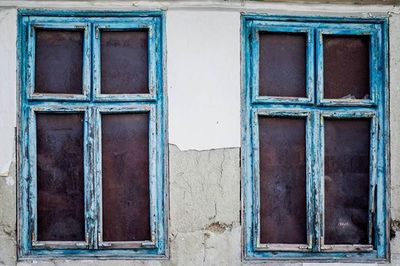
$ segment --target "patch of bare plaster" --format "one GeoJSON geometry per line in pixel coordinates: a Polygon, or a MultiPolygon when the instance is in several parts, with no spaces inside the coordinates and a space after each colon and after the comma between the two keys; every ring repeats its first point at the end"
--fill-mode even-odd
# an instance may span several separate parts
{"type": "Polygon", "coordinates": [[[5,176],[0,177],[0,245],[0,265],[4,265],[11,266],[16,264],[16,197],[16,193],[15,178],[16,174],[15,167],[15,163],[11,163],[5,176]]]}
{"type": "Polygon", "coordinates": [[[170,195],[171,205],[170,213],[172,217],[180,217],[179,223],[175,223],[171,217],[171,229],[173,233],[178,232],[191,232],[201,230],[207,227],[210,223],[229,224],[239,223],[240,215],[240,157],[239,148],[235,148],[217,149],[202,151],[191,150],[187,151],[181,151],[176,145],[170,145],[170,195]]]}
{"type": "Polygon", "coordinates": [[[205,227],[205,230],[215,233],[224,233],[226,231],[231,231],[233,226],[233,224],[229,224],[217,222],[214,222],[205,227]]]}
{"type": "Polygon", "coordinates": [[[239,148],[233,148],[215,149],[202,151],[192,150],[182,151],[175,145],[169,145],[170,155],[170,225],[171,265],[240,265],[241,258],[240,233],[240,155],[239,148]]]}
{"type": "Polygon", "coordinates": [[[8,175],[5,177],[0,177],[0,200],[1,204],[0,219],[0,231],[11,237],[15,238],[15,233],[16,211],[15,213],[16,205],[16,192],[15,179],[16,173],[15,164],[14,162],[9,166],[8,175]]]}
{"type": "MultiPolygon", "coordinates": [[[[15,174],[15,166],[16,168],[15,162],[11,159],[9,159],[9,161],[1,166],[0,169],[0,178],[5,178],[7,183],[7,184],[11,186],[15,184],[15,178],[14,180],[15,174]]],[[[15,150],[13,147],[13,152],[11,158],[15,158],[15,150]]],[[[14,144],[12,145],[15,145],[15,141],[14,144]]],[[[0,22],[1,24],[1,19],[0,22]]]]}
{"type": "Polygon", "coordinates": [[[9,169],[6,169],[9,167],[3,167],[4,171],[3,169],[0,173],[0,177],[5,177],[9,176],[9,169]]]}
{"type": "MultiPolygon", "coordinates": [[[[0,178],[1,178],[5,180],[6,185],[10,186],[14,186],[15,182],[15,181],[14,177],[10,175],[10,171],[9,169],[1,173],[0,174],[0,178]]],[[[13,167],[13,164],[11,163],[9,168],[13,167]]]]}
{"type": "Polygon", "coordinates": [[[12,161],[9,165],[7,170],[0,173],[0,179],[4,179],[6,185],[9,186],[14,186],[15,184],[15,163],[13,162],[12,161]]]}
{"type": "Polygon", "coordinates": [[[0,224],[0,231],[5,235],[9,237],[14,240],[14,244],[16,241],[15,241],[16,239],[16,232],[15,227],[7,224],[0,224]]]}
{"type": "Polygon", "coordinates": [[[390,225],[390,239],[394,239],[396,236],[396,232],[399,232],[400,230],[400,221],[398,220],[396,220],[392,219],[390,225]]]}

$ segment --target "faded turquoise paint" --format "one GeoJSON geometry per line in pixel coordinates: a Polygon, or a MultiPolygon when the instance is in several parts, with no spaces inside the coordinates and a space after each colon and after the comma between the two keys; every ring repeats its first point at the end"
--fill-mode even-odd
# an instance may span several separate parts
{"type": "Polygon", "coordinates": [[[102,167],[101,148],[102,139],[101,132],[101,115],[105,113],[141,113],[148,112],[150,119],[149,125],[150,129],[149,141],[150,161],[155,162],[157,158],[156,135],[157,122],[156,111],[155,113],[156,106],[151,104],[139,106],[133,106],[129,105],[121,106],[110,105],[106,106],[97,106],[93,108],[95,118],[94,133],[95,144],[94,154],[95,166],[94,164],[95,196],[96,200],[93,202],[97,204],[93,209],[97,211],[97,226],[95,229],[95,235],[98,235],[96,248],[110,249],[111,248],[128,248],[153,247],[157,246],[157,227],[158,223],[156,211],[157,209],[157,187],[156,164],[151,164],[149,169],[150,175],[150,182],[149,186],[150,190],[150,216],[151,240],[144,243],[142,241],[134,242],[104,242],[102,239],[102,198],[101,171],[102,167]]]}
{"type": "Polygon", "coordinates": [[[297,104],[295,103],[314,104],[314,85],[313,81],[314,75],[314,37],[313,28],[310,26],[292,23],[289,25],[286,23],[279,22],[271,23],[267,23],[263,21],[254,21],[252,28],[252,36],[254,36],[251,43],[251,49],[253,52],[252,57],[254,62],[258,62],[259,56],[259,36],[258,32],[262,31],[275,32],[305,33],[307,34],[306,69],[306,86],[307,90],[306,93],[307,97],[279,97],[260,96],[258,92],[258,84],[259,80],[258,77],[259,73],[258,64],[252,64],[252,72],[254,76],[252,80],[252,103],[290,103],[297,104]]]}
{"type": "Polygon", "coordinates": [[[133,258],[164,258],[168,257],[167,232],[168,219],[167,162],[166,94],[163,81],[164,69],[164,45],[165,17],[162,11],[136,12],[60,11],[47,10],[20,10],[18,18],[18,55],[19,97],[18,164],[18,259],[51,258],[66,258],[70,259],[87,257],[120,259],[133,258]],[[149,128],[150,156],[150,190],[151,240],[142,242],[101,242],[101,151],[100,135],[101,115],[105,112],[150,112],[149,128]],[[85,222],[86,240],[81,242],[63,242],[37,241],[36,207],[36,127],[35,112],[81,112],[85,114],[84,132],[85,202],[85,222]],[[146,95],[113,95],[109,97],[99,94],[100,66],[99,56],[100,52],[99,40],[96,36],[96,31],[103,26],[111,29],[130,29],[145,28],[149,29],[149,81],[150,93],[146,95]],[[84,28],[83,95],[41,94],[34,93],[35,49],[35,31],[36,27],[45,28],[58,28],[67,29],[84,28]]]}
{"type": "Polygon", "coordinates": [[[381,25],[371,24],[345,24],[340,27],[336,25],[325,25],[321,28],[316,28],[316,45],[317,61],[317,104],[327,106],[373,106],[377,104],[377,93],[380,87],[379,80],[377,77],[380,71],[378,69],[378,63],[381,58],[379,54],[383,51],[380,48],[379,39],[382,29],[381,25]],[[370,91],[371,99],[360,99],[356,101],[349,99],[324,99],[323,92],[323,58],[322,54],[323,48],[323,42],[322,37],[324,34],[341,35],[367,35],[371,37],[370,58],[370,84],[371,82],[370,91]]]}
{"type": "MultiPolygon", "coordinates": [[[[313,194],[312,191],[313,186],[312,186],[310,177],[312,176],[312,165],[310,160],[307,160],[306,171],[307,171],[306,186],[306,194],[307,200],[306,204],[307,220],[307,245],[302,244],[286,245],[262,244],[260,241],[260,185],[260,173],[259,164],[257,163],[253,164],[254,190],[254,197],[255,201],[253,205],[253,212],[257,215],[257,219],[254,221],[255,225],[253,232],[254,234],[253,244],[256,251],[281,251],[284,249],[285,251],[312,250],[312,241],[314,233],[311,225],[313,222],[312,216],[313,212],[312,201],[310,200],[313,194]]],[[[252,129],[253,155],[254,160],[258,162],[260,157],[259,152],[259,135],[258,120],[260,116],[275,117],[301,117],[306,119],[306,155],[308,158],[312,156],[313,152],[312,131],[313,127],[312,124],[312,112],[299,109],[279,109],[257,108],[253,108],[251,118],[253,122],[252,129]]]]}
{"type": "Polygon", "coordinates": [[[110,19],[98,19],[93,22],[93,66],[93,72],[99,74],[94,76],[94,84],[93,82],[94,96],[97,101],[119,101],[123,100],[138,101],[156,101],[156,94],[157,80],[156,78],[157,66],[156,62],[157,58],[157,52],[150,53],[149,62],[149,89],[150,93],[144,94],[134,94],[129,95],[119,94],[101,94],[101,74],[100,67],[101,69],[100,48],[100,37],[102,29],[115,30],[149,29],[149,47],[156,47],[157,37],[157,18],[148,17],[144,18],[134,18],[130,19],[126,18],[110,19]]]}
{"type": "Polygon", "coordinates": [[[30,16],[28,19],[30,24],[27,26],[28,36],[28,61],[27,65],[28,73],[26,87],[27,99],[30,100],[85,100],[89,101],[90,91],[91,71],[91,45],[90,38],[91,34],[90,25],[87,19],[82,18],[78,19],[68,18],[63,19],[47,17],[30,16]],[[74,29],[78,28],[84,30],[83,57],[83,92],[81,95],[69,94],[55,94],[49,93],[43,94],[34,92],[35,76],[35,48],[36,30],[41,28],[62,29],[74,29]]]}
{"type": "Polygon", "coordinates": [[[241,110],[242,128],[242,174],[243,244],[243,255],[246,260],[269,260],[344,261],[385,261],[389,258],[388,217],[388,189],[386,185],[389,184],[388,166],[389,162],[388,145],[389,140],[388,107],[388,22],[386,18],[363,19],[359,18],[307,17],[273,16],[257,14],[244,14],[241,21],[242,33],[242,106],[241,110]],[[307,225],[308,245],[267,245],[259,243],[259,206],[260,202],[259,191],[259,172],[258,116],[306,117],[307,188],[307,225]],[[330,246],[324,245],[324,175],[323,144],[324,117],[334,117],[338,119],[359,118],[371,118],[370,196],[369,237],[370,245],[338,245],[330,246]],[[307,47],[307,98],[269,97],[258,96],[258,31],[306,32],[308,36],[307,47]],[[359,35],[371,35],[370,56],[371,100],[323,100],[323,75],[322,34],[359,35]],[[372,226],[375,230],[372,237],[372,226]]]}

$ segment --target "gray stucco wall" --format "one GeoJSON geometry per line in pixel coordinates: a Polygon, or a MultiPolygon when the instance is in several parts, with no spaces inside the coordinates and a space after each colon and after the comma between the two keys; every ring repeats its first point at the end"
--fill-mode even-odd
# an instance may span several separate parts
{"type": "MultiPolygon", "coordinates": [[[[170,203],[169,218],[170,259],[159,261],[150,260],[146,261],[100,261],[88,260],[26,261],[17,263],[16,256],[16,189],[15,140],[17,86],[16,81],[16,10],[16,1],[0,1],[0,96],[0,259],[0,265],[111,265],[243,265],[241,258],[240,186],[240,147],[212,149],[202,151],[194,150],[180,150],[176,145],[170,144],[169,151],[170,177],[170,203]]],[[[118,9],[134,8],[141,9],[156,8],[173,9],[175,13],[181,10],[212,10],[216,12],[232,12],[237,14],[249,10],[261,12],[292,14],[345,15],[351,14],[357,16],[386,15],[390,16],[390,107],[391,141],[390,145],[391,157],[391,209],[393,236],[391,243],[391,265],[400,265],[400,162],[400,110],[399,106],[400,96],[400,8],[391,6],[315,5],[270,4],[259,2],[252,4],[242,4],[237,0],[231,5],[222,1],[195,4],[154,1],[149,2],[105,1],[65,1],[61,2],[41,1],[20,1],[20,7],[46,7],[90,9],[94,8],[104,10],[110,7],[118,9]]],[[[382,1],[366,1],[378,4],[382,1]]],[[[264,265],[285,265],[276,263],[264,265]]],[[[305,263],[301,265],[317,265],[305,263]]]]}
{"type": "MultiPolygon", "coordinates": [[[[0,219],[0,265],[44,265],[69,265],[84,266],[94,265],[109,266],[140,265],[244,265],[253,263],[242,263],[241,258],[240,194],[240,187],[239,148],[231,148],[202,151],[182,151],[174,145],[170,145],[170,226],[169,230],[170,246],[170,259],[159,261],[134,261],[108,260],[104,261],[86,260],[75,261],[69,260],[41,261],[32,261],[16,262],[15,209],[15,184],[11,185],[4,176],[0,180],[0,190],[2,209],[0,219]]],[[[397,235],[392,241],[392,265],[400,265],[399,252],[400,229],[398,225],[393,228],[397,235]]],[[[12,164],[9,175],[14,178],[16,165],[12,164]]],[[[318,265],[318,264],[297,263],[289,265],[318,265]]],[[[288,265],[276,263],[264,263],[261,265],[288,265]]],[[[329,265],[352,265],[350,264],[325,264],[329,265]]]]}
{"type": "MultiPolygon", "coordinates": [[[[169,149],[170,155],[170,248],[170,260],[158,261],[54,261],[47,262],[39,261],[18,263],[18,265],[135,265],[239,265],[241,260],[240,195],[239,158],[239,148],[232,148],[203,151],[181,151],[174,145],[170,145],[169,149]]],[[[0,265],[16,265],[15,204],[15,184],[7,183],[7,178],[1,177],[0,182],[0,198],[2,209],[0,216],[0,265]]],[[[15,165],[13,164],[9,173],[9,177],[15,178],[15,165]]]]}

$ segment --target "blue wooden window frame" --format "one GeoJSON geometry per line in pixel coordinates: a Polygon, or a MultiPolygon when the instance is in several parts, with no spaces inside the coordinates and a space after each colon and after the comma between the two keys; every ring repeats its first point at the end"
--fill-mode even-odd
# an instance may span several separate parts
{"type": "Polygon", "coordinates": [[[243,14],[241,19],[242,35],[242,119],[242,153],[241,158],[242,172],[243,244],[243,254],[245,260],[304,260],[316,261],[320,260],[339,261],[386,261],[389,257],[389,196],[389,163],[388,142],[389,138],[388,107],[389,96],[388,91],[388,22],[387,18],[362,19],[354,18],[274,16],[259,14],[243,14]],[[306,182],[307,244],[260,244],[259,146],[258,121],[259,116],[278,117],[302,117],[306,119],[306,182]],[[369,231],[374,226],[374,235],[370,234],[368,245],[324,245],[324,161],[323,157],[324,143],[324,118],[350,119],[359,118],[371,118],[370,147],[370,176],[369,231]],[[284,97],[258,96],[259,31],[266,32],[302,32],[307,34],[306,82],[307,86],[306,97],[284,97]],[[371,35],[370,56],[370,84],[371,95],[370,99],[323,99],[323,61],[322,34],[339,35],[371,35]]]}
{"type": "Polygon", "coordinates": [[[51,258],[138,258],[168,258],[167,219],[168,215],[167,204],[167,159],[166,98],[163,80],[165,19],[163,11],[112,12],[29,10],[19,10],[18,20],[19,100],[20,109],[18,131],[18,259],[51,258]],[[147,241],[107,242],[102,241],[101,162],[101,114],[106,113],[137,113],[149,112],[149,161],[150,217],[151,239],[147,241]],[[36,120],[34,115],[38,113],[84,113],[84,174],[85,241],[37,241],[36,170],[36,120]],[[83,91],[82,95],[66,94],[42,94],[34,92],[35,50],[35,32],[36,28],[55,29],[84,29],[83,60],[83,91]],[[149,94],[115,94],[105,95],[100,93],[100,39],[101,29],[113,30],[147,29],[149,34],[148,48],[149,94]]]}

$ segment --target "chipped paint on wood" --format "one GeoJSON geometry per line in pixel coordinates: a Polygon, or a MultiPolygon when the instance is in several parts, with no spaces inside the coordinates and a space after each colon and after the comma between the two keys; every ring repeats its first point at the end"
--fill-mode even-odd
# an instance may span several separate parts
{"type": "Polygon", "coordinates": [[[244,224],[243,229],[244,244],[243,249],[244,258],[254,260],[289,260],[294,258],[302,260],[347,261],[385,261],[388,257],[388,190],[386,185],[388,178],[387,172],[388,166],[388,130],[387,115],[388,111],[387,56],[387,18],[368,19],[342,18],[269,16],[260,14],[244,14],[242,18],[242,108],[241,112],[242,126],[242,203],[244,224]],[[307,231],[309,246],[276,244],[260,244],[259,237],[259,170],[258,139],[258,115],[288,117],[286,116],[308,117],[306,133],[307,173],[307,231]],[[369,227],[368,231],[371,235],[375,227],[374,236],[369,236],[370,245],[324,245],[324,185],[323,138],[324,132],[323,117],[334,117],[338,119],[371,117],[370,178],[369,227]],[[258,31],[289,32],[307,32],[307,98],[272,97],[258,96],[258,31]],[[371,35],[370,56],[370,69],[371,99],[341,99],[329,100],[323,99],[323,74],[322,34],[345,35],[371,35]]]}
{"type": "Polygon", "coordinates": [[[167,201],[168,197],[167,184],[166,98],[163,80],[164,70],[164,42],[165,20],[163,12],[123,12],[20,10],[18,18],[18,48],[20,96],[20,113],[18,146],[20,162],[19,168],[18,221],[18,238],[19,246],[18,255],[20,259],[49,258],[80,258],[84,257],[125,259],[130,258],[164,258],[168,256],[167,235],[167,201]],[[151,240],[132,243],[102,243],[101,230],[101,185],[100,128],[100,112],[150,112],[149,134],[150,172],[149,184],[150,188],[151,240]],[[37,195],[36,188],[36,135],[35,112],[63,112],[81,112],[85,113],[84,134],[85,208],[85,235],[87,239],[83,242],[37,241],[36,208],[37,195]],[[95,35],[95,27],[106,27],[118,29],[128,29],[145,28],[149,29],[149,81],[150,95],[113,95],[109,97],[99,94],[99,54],[100,50],[99,41],[95,35]],[[77,28],[84,29],[83,90],[83,95],[38,94],[34,92],[35,54],[35,31],[37,27],[43,28],[72,29],[77,28]],[[96,66],[91,70],[91,65],[96,66]]]}

